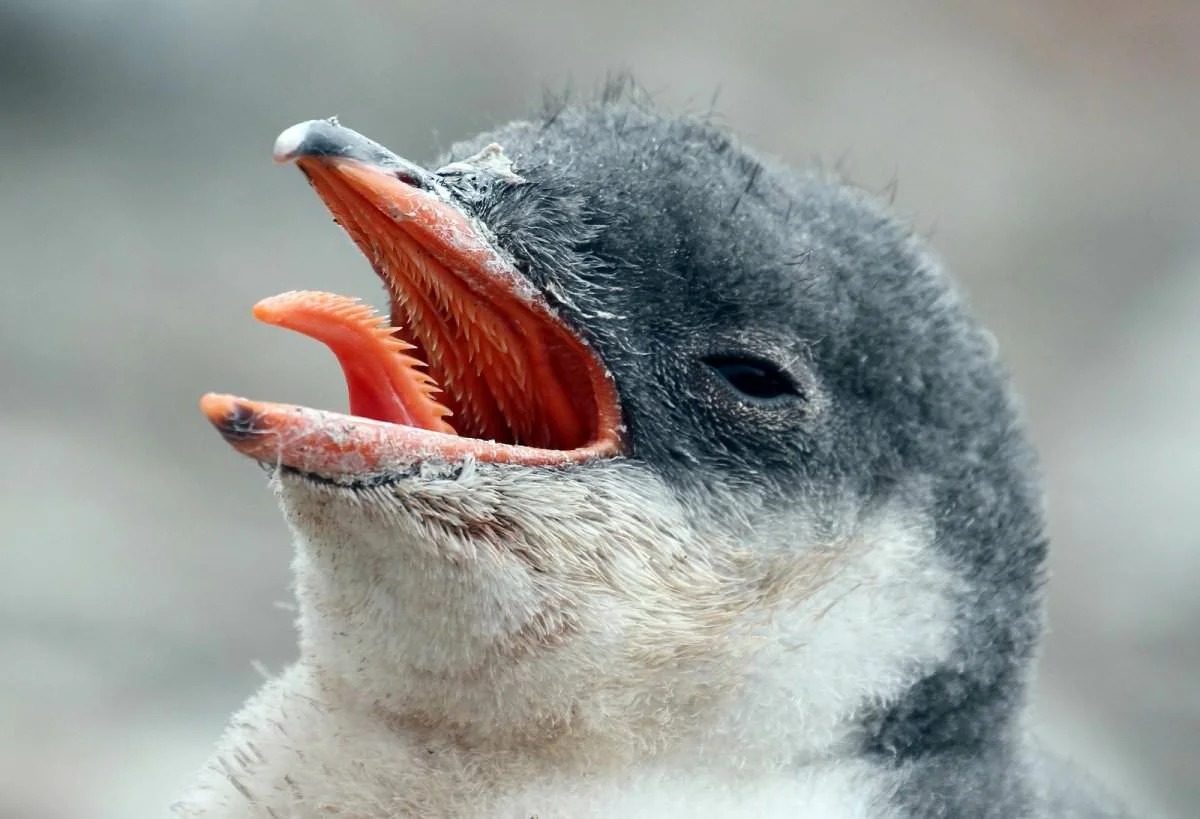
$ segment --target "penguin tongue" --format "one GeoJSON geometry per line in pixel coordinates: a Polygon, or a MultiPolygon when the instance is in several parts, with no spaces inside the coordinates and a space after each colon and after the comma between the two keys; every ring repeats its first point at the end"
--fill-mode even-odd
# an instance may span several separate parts
{"type": "Polygon", "coordinates": [[[343,370],[349,395],[350,413],[356,416],[456,435],[452,426],[443,419],[452,412],[433,397],[441,390],[424,370],[426,363],[405,353],[415,346],[395,337],[395,331],[370,306],[348,297],[324,292],[292,291],[260,301],[254,308],[254,316],[265,323],[294,330],[324,343],[331,349],[343,370]]]}

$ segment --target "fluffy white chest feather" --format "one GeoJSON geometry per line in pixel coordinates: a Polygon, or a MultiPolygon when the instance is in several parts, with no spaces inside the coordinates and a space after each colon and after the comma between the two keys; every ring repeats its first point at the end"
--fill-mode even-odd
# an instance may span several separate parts
{"type": "Polygon", "coordinates": [[[587,774],[544,774],[533,759],[473,759],[442,742],[398,735],[382,721],[374,723],[329,709],[309,694],[311,682],[298,666],[270,683],[234,720],[222,753],[212,761],[185,802],[175,805],[176,816],[230,819],[398,819],[402,817],[482,819],[595,819],[654,817],[735,818],[811,817],[815,819],[887,819],[893,815],[886,798],[895,783],[865,763],[848,760],[811,762],[789,771],[757,772],[696,768],[666,758],[644,766],[587,774]]]}

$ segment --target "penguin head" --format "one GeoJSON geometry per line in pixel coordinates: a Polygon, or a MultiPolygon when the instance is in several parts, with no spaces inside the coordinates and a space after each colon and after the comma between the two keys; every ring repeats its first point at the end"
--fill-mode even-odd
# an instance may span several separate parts
{"type": "Polygon", "coordinates": [[[260,305],[259,316],[328,342],[347,372],[351,415],[208,395],[204,409],[232,445],[265,464],[299,548],[296,566],[303,654],[346,702],[483,742],[540,742],[570,732],[609,735],[615,748],[648,748],[700,730],[741,743],[742,753],[798,753],[836,738],[896,752],[1007,714],[1038,629],[1037,589],[1043,549],[1035,472],[992,339],[979,327],[922,241],[871,197],[822,172],[798,174],[754,153],[703,120],[666,116],[630,102],[604,102],[509,125],[454,148],[435,171],[419,168],[333,121],[305,123],[280,135],[276,158],[296,162],[389,287],[390,322],[324,294],[287,294],[260,305]]]}

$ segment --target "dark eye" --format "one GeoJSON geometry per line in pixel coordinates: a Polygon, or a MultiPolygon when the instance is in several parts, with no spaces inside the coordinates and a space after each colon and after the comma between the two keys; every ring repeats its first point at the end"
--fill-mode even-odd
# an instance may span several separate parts
{"type": "Polygon", "coordinates": [[[735,390],[743,396],[758,401],[773,401],[800,396],[800,391],[792,379],[777,366],[765,360],[733,356],[709,356],[702,360],[717,373],[735,390]]]}

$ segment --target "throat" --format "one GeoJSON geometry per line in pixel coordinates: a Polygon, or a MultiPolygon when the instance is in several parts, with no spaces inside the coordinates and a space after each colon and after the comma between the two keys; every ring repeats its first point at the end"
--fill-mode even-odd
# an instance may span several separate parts
{"type": "Polygon", "coordinates": [[[717,768],[731,764],[766,771],[856,752],[861,716],[873,704],[898,702],[915,683],[946,663],[954,642],[953,575],[929,546],[929,529],[903,514],[857,524],[831,541],[790,529],[787,542],[748,549],[715,536],[655,478],[632,464],[609,462],[575,470],[544,470],[487,463],[457,479],[414,479],[359,493],[286,475],[278,479],[285,515],[297,537],[296,582],[304,656],[337,706],[370,718],[385,716],[398,730],[479,752],[599,756],[623,764],[670,757],[717,768]]]}

